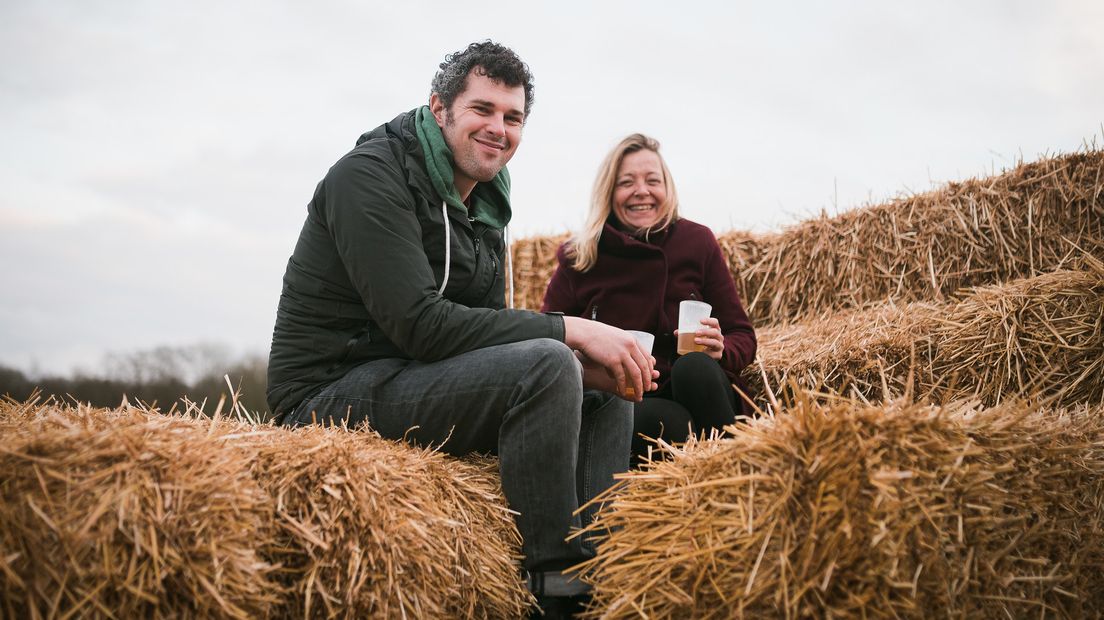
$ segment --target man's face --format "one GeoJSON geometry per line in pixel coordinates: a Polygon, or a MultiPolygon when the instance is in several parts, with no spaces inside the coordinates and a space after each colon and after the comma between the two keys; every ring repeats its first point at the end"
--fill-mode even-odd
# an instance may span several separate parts
{"type": "Polygon", "coordinates": [[[468,76],[465,90],[455,98],[451,107],[447,109],[435,93],[430,97],[430,108],[454,157],[455,184],[463,195],[476,183],[490,181],[511,159],[521,140],[524,118],[525,96],[523,86],[510,87],[479,74],[475,68],[468,76]]]}

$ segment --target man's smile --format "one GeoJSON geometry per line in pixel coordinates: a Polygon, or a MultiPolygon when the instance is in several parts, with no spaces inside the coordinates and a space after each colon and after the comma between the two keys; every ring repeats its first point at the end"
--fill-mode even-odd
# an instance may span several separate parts
{"type": "Polygon", "coordinates": [[[474,137],[474,141],[485,148],[495,152],[498,152],[506,149],[506,145],[505,141],[501,142],[496,141],[486,138],[474,137]]]}

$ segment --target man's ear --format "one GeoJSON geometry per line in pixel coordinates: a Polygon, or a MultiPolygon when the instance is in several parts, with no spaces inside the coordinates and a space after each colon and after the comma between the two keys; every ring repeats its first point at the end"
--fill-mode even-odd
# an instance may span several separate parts
{"type": "Polygon", "coordinates": [[[436,92],[430,95],[429,105],[430,109],[439,127],[444,128],[446,119],[447,110],[443,102],[436,92]]]}

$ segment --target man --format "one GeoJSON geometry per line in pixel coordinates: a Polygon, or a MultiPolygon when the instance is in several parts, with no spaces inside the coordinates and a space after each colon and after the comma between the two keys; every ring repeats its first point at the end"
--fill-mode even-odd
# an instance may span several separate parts
{"type": "Polygon", "coordinates": [[[361,136],[355,148],[336,162],[317,187],[284,278],[269,363],[268,403],[280,424],[365,424],[387,438],[403,438],[457,455],[478,451],[498,454],[505,497],[517,515],[530,584],[546,612],[570,606],[586,589],[563,570],[594,554],[587,541],[565,538],[594,514],[572,516],[578,507],[612,484],[612,474],[627,470],[633,406],[616,394],[639,401],[645,389],[655,389],[652,359],[641,351],[632,335],[599,322],[504,308],[504,228],[510,217],[508,162],[516,152],[533,99],[532,78],[526,65],[509,49],[488,40],[448,56],[433,80],[429,103],[361,136]]]}

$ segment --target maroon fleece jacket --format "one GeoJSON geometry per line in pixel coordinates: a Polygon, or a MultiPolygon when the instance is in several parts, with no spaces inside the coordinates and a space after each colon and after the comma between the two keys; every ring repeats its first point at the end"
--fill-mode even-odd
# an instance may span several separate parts
{"type": "Polygon", "coordinates": [[[571,267],[562,245],[557,252],[558,265],[545,293],[542,309],[600,321],[621,328],[653,333],[657,339],[653,348],[662,387],[668,379],[671,365],[676,355],[675,331],[677,327],[679,302],[686,299],[696,299],[713,305],[712,316],[718,319],[726,343],[720,364],[730,379],[746,392],[746,387],[738,373],[754,360],[757,345],[754,330],[741,304],[731,274],[715,237],[709,228],[682,218],[663,231],[650,235],[647,241],[632,237],[606,223],[599,241],[597,261],[589,271],[581,273],[571,267]]]}

